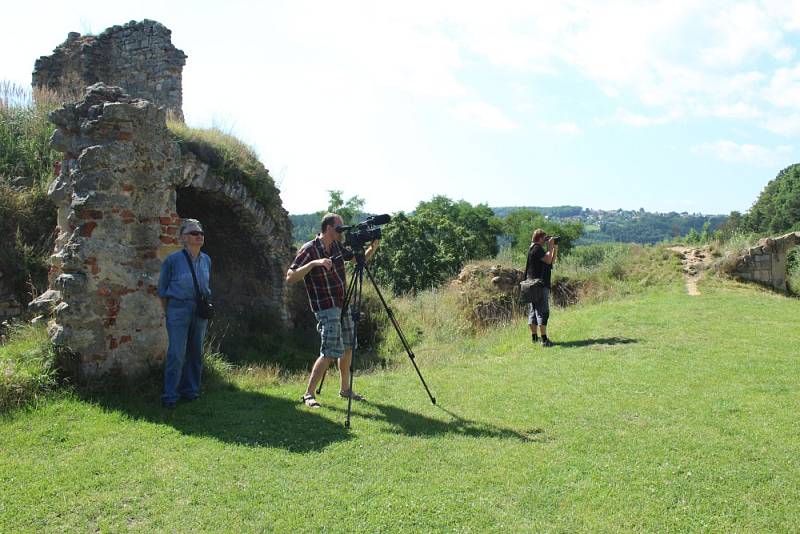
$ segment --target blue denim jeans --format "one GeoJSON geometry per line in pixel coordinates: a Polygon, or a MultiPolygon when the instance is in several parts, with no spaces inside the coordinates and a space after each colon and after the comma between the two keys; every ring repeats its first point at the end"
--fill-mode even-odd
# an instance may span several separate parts
{"type": "Polygon", "coordinates": [[[194,399],[200,395],[200,386],[202,370],[202,359],[203,343],[208,321],[197,317],[195,300],[188,300],[170,299],[167,306],[166,317],[166,323],[169,341],[164,373],[164,391],[161,397],[162,403],[166,405],[173,404],[181,398],[194,399]]]}

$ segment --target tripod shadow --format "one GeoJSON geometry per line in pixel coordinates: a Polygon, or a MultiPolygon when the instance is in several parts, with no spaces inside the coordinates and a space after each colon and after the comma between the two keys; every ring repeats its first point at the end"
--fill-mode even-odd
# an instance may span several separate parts
{"type": "MultiPolygon", "coordinates": [[[[436,408],[446,414],[451,420],[444,421],[428,417],[390,405],[371,402],[367,405],[376,408],[381,413],[377,414],[354,409],[351,414],[356,417],[388,423],[392,428],[388,432],[418,437],[429,437],[447,434],[457,434],[477,438],[498,438],[518,440],[524,442],[536,442],[541,443],[550,440],[541,428],[535,428],[529,431],[519,431],[494,425],[490,423],[470,420],[462,417],[447,409],[437,405],[436,408]]],[[[346,414],[346,409],[338,408],[332,409],[346,414]]]]}
{"type": "Polygon", "coordinates": [[[83,395],[84,399],[100,406],[109,411],[120,412],[133,419],[170,426],[186,436],[208,437],[227,443],[256,447],[280,448],[291,452],[302,453],[321,450],[332,444],[350,438],[342,425],[303,408],[301,404],[287,399],[250,391],[241,390],[232,385],[211,390],[199,400],[191,402],[180,402],[175,409],[168,410],[161,408],[156,391],[134,395],[115,393],[106,393],[83,395]]]}
{"type": "Polygon", "coordinates": [[[627,344],[638,343],[638,340],[634,339],[614,337],[610,338],[600,338],[580,340],[560,342],[555,342],[556,347],[557,346],[568,348],[577,347],[582,347],[596,345],[605,345],[609,346],[627,344]]]}

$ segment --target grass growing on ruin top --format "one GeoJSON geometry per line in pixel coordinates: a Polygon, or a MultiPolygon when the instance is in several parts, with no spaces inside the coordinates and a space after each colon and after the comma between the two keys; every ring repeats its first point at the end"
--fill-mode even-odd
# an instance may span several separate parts
{"type": "Polygon", "coordinates": [[[603,531],[626,532],[659,531],[761,532],[793,531],[800,520],[800,442],[797,438],[796,346],[800,343],[800,301],[732,282],[708,279],[699,297],[691,297],[678,285],[655,288],[625,299],[555,310],[552,320],[553,349],[533,345],[523,321],[417,351],[417,361],[438,402],[432,407],[410,364],[356,378],[356,387],[369,401],[355,406],[351,432],[342,427],[345,405],[329,382],[320,398],[324,408],[313,412],[297,402],[305,382],[242,381],[209,390],[204,398],[165,413],[156,396],[107,395],[88,398],[68,394],[0,419],[0,479],[5,494],[0,511],[0,531],[333,531],[467,531],[478,532],[603,531]]]}
{"type": "Polygon", "coordinates": [[[279,191],[268,171],[260,161],[254,149],[234,136],[224,132],[217,128],[203,129],[190,127],[180,121],[168,119],[167,126],[176,137],[183,153],[191,152],[201,161],[207,164],[217,177],[224,182],[234,181],[244,184],[250,194],[264,209],[268,210],[280,204],[279,191]]]}

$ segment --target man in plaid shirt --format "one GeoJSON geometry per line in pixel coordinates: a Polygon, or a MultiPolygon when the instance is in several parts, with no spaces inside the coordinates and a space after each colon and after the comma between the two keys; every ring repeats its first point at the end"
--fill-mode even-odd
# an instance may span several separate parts
{"type": "MultiPolygon", "coordinates": [[[[324,216],[321,222],[321,231],[315,239],[304,244],[298,252],[286,275],[286,283],[294,283],[304,280],[309,302],[317,320],[317,329],[321,337],[320,355],[313,366],[306,391],[302,399],[307,406],[314,408],[321,406],[312,393],[332,361],[339,360],[340,382],[339,396],[343,398],[351,397],[355,400],[363,400],[363,397],[351,391],[349,387],[352,353],[356,340],[352,319],[349,313],[342,313],[342,309],[346,287],[345,261],[352,259],[350,254],[341,247],[342,234],[335,229],[343,224],[340,215],[329,213],[324,216]]],[[[365,252],[367,262],[378,248],[379,240],[374,240],[365,252]]]]}

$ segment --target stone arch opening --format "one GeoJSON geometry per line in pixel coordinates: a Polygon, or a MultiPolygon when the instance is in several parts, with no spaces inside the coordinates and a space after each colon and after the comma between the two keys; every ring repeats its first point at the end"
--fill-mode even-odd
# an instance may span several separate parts
{"type": "Polygon", "coordinates": [[[265,243],[259,239],[258,232],[253,230],[257,223],[251,216],[233,201],[220,192],[206,191],[191,187],[181,187],[176,190],[176,211],[181,218],[194,218],[200,220],[203,225],[205,233],[204,251],[212,258],[212,286],[215,304],[223,315],[247,313],[255,309],[268,309],[280,315],[280,309],[275,309],[275,304],[280,302],[281,296],[274,293],[283,275],[275,263],[269,259],[271,255],[265,243]]]}

